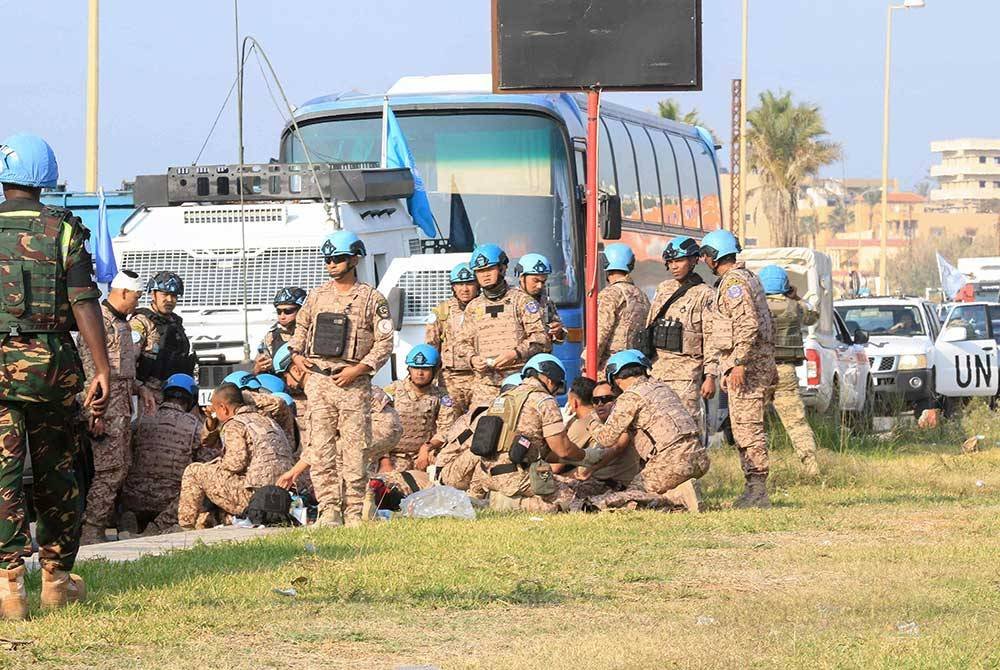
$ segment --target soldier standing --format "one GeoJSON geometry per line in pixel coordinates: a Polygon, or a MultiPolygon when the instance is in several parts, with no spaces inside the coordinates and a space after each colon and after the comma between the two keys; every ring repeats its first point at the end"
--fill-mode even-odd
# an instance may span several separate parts
{"type": "Polygon", "coordinates": [[[473,369],[468,356],[457,356],[456,347],[464,320],[465,309],[470,302],[479,295],[479,285],[468,263],[460,263],[450,270],[449,277],[453,297],[437,305],[432,311],[425,329],[425,342],[440,352],[442,363],[442,367],[440,375],[441,385],[454,402],[459,412],[466,412],[470,403],[473,380],[473,369]]]}
{"type": "Polygon", "coordinates": [[[804,405],[800,394],[796,368],[805,359],[803,335],[803,327],[815,324],[819,319],[819,314],[810,308],[805,301],[798,299],[788,280],[787,272],[778,265],[768,265],[760,270],[759,277],[767,297],[767,304],[774,324],[775,336],[774,348],[777,371],[777,382],[774,393],[773,406],[787,433],[794,449],[804,466],[806,473],[811,476],[819,475],[814,434],[806,418],[804,405]]]}
{"type": "Polygon", "coordinates": [[[37,534],[42,587],[41,604],[45,609],[84,599],[85,587],[80,577],[70,574],[78,551],[81,502],[74,460],[79,445],[76,431],[77,393],[83,389],[83,374],[70,333],[75,328],[94,353],[95,374],[88,385],[84,403],[97,419],[105,412],[111,391],[98,288],[91,279],[92,259],[84,245],[88,233],[70,211],[41,205],[41,187],[54,187],[58,179],[58,164],[48,143],[36,136],[19,133],[0,143],[0,180],[6,200],[0,204],[0,270],[4,277],[4,293],[0,309],[0,458],[0,615],[8,620],[28,618],[23,552],[31,544],[22,479],[26,456],[29,449],[34,473],[34,506],[38,513],[37,534]]]}
{"type": "Polygon", "coordinates": [[[473,390],[470,405],[487,404],[497,397],[503,378],[520,368],[533,356],[544,351],[549,344],[539,304],[522,290],[508,286],[505,276],[509,260],[503,250],[495,244],[479,245],[473,252],[470,261],[483,294],[471,301],[467,306],[457,354],[461,356],[468,356],[475,373],[473,390]]]}
{"type": "Polygon", "coordinates": [[[440,363],[438,352],[430,344],[419,344],[411,349],[406,358],[408,373],[407,379],[394,381],[384,390],[392,399],[403,426],[403,434],[394,449],[380,460],[378,472],[414,470],[426,470],[434,461],[435,455],[445,443],[445,435],[458,416],[452,400],[447,393],[433,382],[435,373],[440,363]]]}
{"type": "MultiPolygon", "coordinates": [[[[125,480],[132,459],[131,442],[132,396],[139,394],[145,413],[152,414],[156,409],[155,395],[136,381],[137,350],[127,318],[134,312],[142,293],[142,288],[137,274],[126,270],[118,273],[111,283],[108,297],[101,306],[106,339],[105,346],[111,369],[111,398],[105,415],[97,421],[97,435],[91,440],[95,473],[87,494],[80,543],[84,545],[104,541],[106,528],[112,516],[116,498],[125,480]]],[[[81,360],[88,379],[92,379],[96,373],[94,356],[85,341],[80,346],[81,360]]],[[[90,422],[91,417],[85,409],[82,416],[90,422]]]]}
{"type": "Polygon", "coordinates": [[[139,308],[130,322],[132,329],[139,334],[139,356],[136,376],[144,385],[158,393],[164,381],[172,375],[178,373],[194,375],[197,358],[191,352],[190,344],[183,326],[183,319],[174,313],[178,299],[184,292],[183,281],[176,273],[161,271],[148,281],[147,290],[151,292],[151,303],[149,308],[139,308]]]}
{"type": "Polygon", "coordinates": [[[604,256],[607,285],[598,293],[598,329],[597,344],[598,371],[603,370],[611,354],[622,350],[638,348],[642,342],[644,329],[650,306],[648,296],[632,282],[630,275],[635,266],[635,257],[630,247],[621,243],[615,243],[605,247],[604,256]]]}
{"type": "Polygon", "coordinates": [[[321,249],[331,281],[311,291],[298,316],[295,334],[289,344],[295,364],[309,372],[305,382],[305,392],[309,402],[309,452],[306,456],[319,504],[321,525],[341,525],[345,522],[360,522],[367,478],[365,456],[372,444],[371,404],[372,390],[371,375],[385,364],[393,346],[393,325],[386,299],[372,287],[357,280],[357,266],[366,252],[364,244],[353,232],[341,230],[329,235],[321,249]]]}
{"type": "Polygon", "coordinates": [[[553,270],[551,264],[545,256],[535,253],[530,253],[521,257],[515,267],[515,276],[519,278],[519,284],[521,289],[538,302],[542,312],[542,321],[545,326],[550,345],[548,351],[551,351],[552,345],[564,342],[566,335],[566,331],[556,306],[549,298],[546,291],[547,281],[553,270]]]}
{"type": "Polygon", "coordinates": [[[664,249],[663,258],[672,277],[658,286],[649,311],[646,325],[649,332],[649,347],[652,354],[652,376],[668,385],[678,396],[697,423],[701,422],[702,397],[710,398],[715,392],[715,370],[706,370],[704,353],[710,333],[712,303],[715,293],[694,270],[700,259],[700,249],[696,241],[689,237],[681,236],[671,240],[664,249]]]}
{"type": "Polygon", "coordinates": [[[274,297],[273,303],[277,314],[277,320],[270,330],[266,333],[258,348],[258,353],[254,366],[254,374],[260,374],[274,371],[273,359],[280,347],[288,342],[294,333],[297,313],[303,304],[307,296],[306,291],[298,287],[286,287],[279,290],[274,297]]]}
{"type": "Polygon", "coordinates": [[[720,373],[723,390],[728,391],[731,425],[746,480],[745,490],[733,507],[770,507],[765,483],[769,472],[769,458],[764,423],[764,409],[776,379],[773,344],[774,330],[763,289],[757,277],[735,258],[742,248],[730,231],[717,230],[709,233],[702,240],[701,252],[707,265],[720,279],[716,295],[712,326],[711,350],[707,357],[720,373]]]}

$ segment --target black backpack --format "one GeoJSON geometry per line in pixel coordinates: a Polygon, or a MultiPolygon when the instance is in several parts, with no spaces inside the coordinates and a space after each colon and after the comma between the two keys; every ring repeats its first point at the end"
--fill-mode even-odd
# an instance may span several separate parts
{"type": "Polygon", "coordinates": [[[276,526],[285,526],[298,525],[297,521],[290,515],[291,495],[289,491],[277,486],[272,485],[257,488],[254,492],[249,503],[242,516],[250,521],[253,525],[276,526]]]}

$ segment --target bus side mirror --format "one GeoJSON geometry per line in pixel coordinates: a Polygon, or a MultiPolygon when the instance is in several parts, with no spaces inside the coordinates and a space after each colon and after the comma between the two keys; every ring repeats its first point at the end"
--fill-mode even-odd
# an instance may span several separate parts
{"type": "Polygon", "coordinates": [[[601,194],[599,200],[598,224],[601,228],[603,240],[621,240],[622,220],[621,201],[619,195],[601,194]]]}
{"type": "Polygon", "coordinates": [[[394,287],[388,292],[387,301],[389,306],[390,316],[395,331],[400,331],[403,324],[403,317],[405,301],[405,290],[399,287],[394,287]]]}

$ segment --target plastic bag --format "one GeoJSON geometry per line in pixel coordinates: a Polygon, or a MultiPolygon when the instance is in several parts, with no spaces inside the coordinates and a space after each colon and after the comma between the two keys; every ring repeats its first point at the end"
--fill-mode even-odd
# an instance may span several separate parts
{"type": "Polygon", "coordinates": [[[464,492],[449,486],[436,485],[429,488],[415,492],[402,500],[400,504],[401,513],[407,517],[416,518],[451,517],[465,519],[476,519],[476,514],[468,495],[464,492]]]}

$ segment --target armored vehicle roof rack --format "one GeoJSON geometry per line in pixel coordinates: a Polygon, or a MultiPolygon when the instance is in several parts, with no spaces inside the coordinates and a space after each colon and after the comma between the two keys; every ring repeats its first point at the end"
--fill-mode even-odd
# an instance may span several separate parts
{"type": "Polygon", "coordinates": [[[165,174],[136,176],[134,190],[134,202],[147,207],[162,207],[189,203],[238,204],[242,198],[244,202],[259,202],[320,200],[320,187],[326,199],[347,202],[359,202],[405,198],[413,194],[413,176],[408,168],[381,169],[374,163],[358,163],[316,164],[316,180],[306,164],[262,164],[170,167],[165,174]]]}

